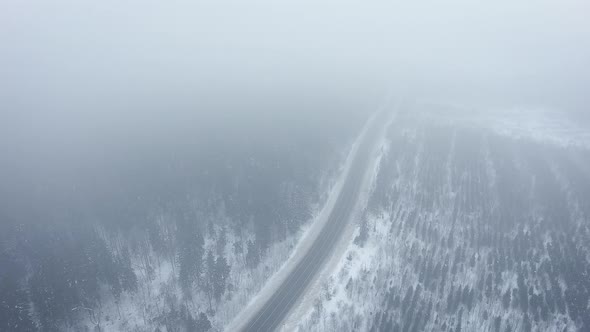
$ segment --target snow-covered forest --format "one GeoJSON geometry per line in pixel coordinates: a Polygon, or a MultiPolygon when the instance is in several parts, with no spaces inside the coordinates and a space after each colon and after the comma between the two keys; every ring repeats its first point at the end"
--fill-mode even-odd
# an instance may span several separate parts
{"type": "Polygon", "coordinates": [[[590,332],[590,0],[456,0],[434,1],[392,0],[0,0],[0,332],[143,332],[394,331],[590,332]]]}
{"type": "MultiPolygon", "coordinates": [[[[255,144],[240,142],[252,148],[217,145],[218,151],[204,156],[201,148],[180,157],[141,166],[136,174],[128,174],[117,183],[110,179],[104,185],[80,181],[78,190],[54,192],[55,204],[44,206],[53,199],[39,194],[30,209],[18,209],[16,204],[5,207],[0,225],[0,331],[83,331],[88,330],[121,331],[220,331],[242,309],[289,256],[298,239],[317,214],[341,170],[341,166],[360,127],[357,122],[340,122],[339,137],[325,140],[320,132],[327,128],[306,126],[306,135],[285,133],[284,139],[255,144]],[[103,187],[111,186],[97,202],[97,186],[103,187]]],[[[255,139],[259,136],[247,136],[239,139],[255,139]]],[[[111,173],[127,171],[110,168],[111,173]]],[[[54,189],[52,184],[40,183],[54,189]]]]}
{"type": "MultiPolygon", "coordinates": [[[[330,278],[325,281],[305,319],[298,325],[301,331],[582,331],[590,329],[590,167],[590,151],[585,141],[573,141],[563,136],[558,140],[552,135],[514,135],[514,131],[498,130],[489,123],[432,112],[433,106],[416,105],[413,112],[401,113],[389,130],[386,149],[369,202],[357,226],[355,237],[330,278]]],[[[559,132],[572,134],[572,128],[562,127],[559,132]]]]}

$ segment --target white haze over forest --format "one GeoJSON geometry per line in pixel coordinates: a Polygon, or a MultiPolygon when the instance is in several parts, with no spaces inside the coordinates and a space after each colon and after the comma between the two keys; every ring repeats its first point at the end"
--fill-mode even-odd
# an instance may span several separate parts
{"type": "Polygon", "coordinates": [[[588,330],[590,323],[590,2],[586,0],[417,0],[169,0],[1,0],[0,5],[0,331],[218,331],[252,322],[245,314],[256,313],[294,271],[332,219],[347,219],[327,257],[311,276],[307,292],[296,299],[287,327],[304,331],[435,331],[588,330]],[[354,209],[331,218],[342,188],[354,209]],[[373,137],[375,153],[358,150],[366,170],[353,157],[365,137],[373,137]],[[356,190],[347,170],[366,175],[356,190]],[[392,122],[376,122],[382,137],[367,127],[380,115],[392,122]]]}

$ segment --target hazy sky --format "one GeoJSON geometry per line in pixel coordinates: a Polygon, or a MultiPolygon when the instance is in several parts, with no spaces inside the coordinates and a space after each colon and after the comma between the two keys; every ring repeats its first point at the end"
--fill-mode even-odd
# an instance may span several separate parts
{"type": "Polygon", "coordinates": [[[34,135],[71,140],[90,130],[100,136],[119,135],[142,139],[158,131],[164,136],[184,128],[200,125],[202,129],[228,121],[243,127],[245,119],[254,117],[263,122],[273,112],[313,114],[323,109],[333,113],[344,103],[370,112],[379,94],[392,86],[395,93],[469,104],[521,105],[587,113],[590,100],[590,2],[585,0],[403,1],[298,0],[213,1],[79,0],[5,0],[0,3],[0,111],[4,116],[6,144],[14,137],[34,135]]]}
{"type": "Polygon", "coordinates": [[[363,114],[374,110],[383,92],[391,88],[394,94],[470,105],[531,106],[588,114],[590,78],[590,3],[586,0],[402,1],[298,0],[212,1],[89,0],[4,0],[0,2],[0,153],[2,194],[11,197],[27,182],[34,188],[36,180],[60,183],[71,176],[87,177],[80,165],[97,165],[93,172],[109,173],[114,158],[144,151],[165,157],[175,143],[193,140],[206,144],[215,141],[215,136],[232,135],[239,142],[244,135],[257,135],[269,141],[296,129],[301,137],[323,125],[330,129],[347,120],[362,123],[363,114]]]}
{"type": "Polygon", "coordinates": [[[3,0],[0,5],[0,110],[3,115],[7,138],[36,134],[53,138],[63,131],[62,140],[72,140],[90,130],[100,135],[143,133],[148,136],[155,131],[172,134],[178,127],[209,126],[211,122],[232,122],[239,127],[247,117],[263,119],[273,112],[305,113],[307,117],[323,109],[338,113],[341,102],[367,109],[378,102],[371,102],[390,85],[394,91],[424,98],[447,99],[460,103],[521,104],[589,113],[586,106],[590,100],[590,2],[584,0],[396,1],[305,0],[301,1],[157,1],[3,0]]]}
{"type": "Polygon", "coordinates": [[[219,1],[154,1],[4,0],[0,6],[0,57],[2,108],[20,112],[70,110],[85,112],[131,111],[134,104],[143,102],[167,105],[174,99],[230,98],[232,94],[255,92],[272,96],[273,89],[341,89],[337,85],[360,85],[386,81],[418,87],[462,91],[466,88],[517,90],[534,98],[537,91],[554,91],[559,96],[584,102],[590,75],[590,3],[584,0],[406,1],[308,1],[219,1]]]}

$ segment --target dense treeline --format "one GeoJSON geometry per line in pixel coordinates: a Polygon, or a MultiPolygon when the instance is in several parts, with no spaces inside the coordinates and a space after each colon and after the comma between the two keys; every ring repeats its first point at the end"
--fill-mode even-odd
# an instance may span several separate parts
{"type": "Polygon", "coordinates": [[[368,206],[359,222],[359,232],[344,261],[342,269],[333,275],[337,282],[328,282],[308,320],[299,325],[303,330],[378,331],[585,331],[590,328],[590,212],[588,205],[590,190],[590,151],[579,148],[565,147],[502,135],[464,123],[418,113],[400,113],[389,131],[386,154],[382,159],[368,206]],[[321,302],[339,299],[324,307],[321,302]]]}
{"type": "Polygon", "coordinates": [[[69,225],[69,227],[54,226],[50,229],[32,226],[28,229],[20,228],[5,230],[1,243],[2,286],[3,309],[8,309],[5,320],[1,320],[7,330],[27,331],[37,324],[47,331],[59,330],[61,325],[71,325],[81,312],[92,316],[96,307],[100,307],[102,300],[101,287],[107,287],[113,297],[118,297],[123,291],[135,291],[137,287],[137,280],[131,266],[128,252],[114,252],[108,249],[105,242],[98,233],[85,225],[69,225]],[[6,287],[6,285],[15,285],[18,287],[6,287]],[[14,310],[19,311],[16,316],[14,310]]]}
{"type": "Polygon", "coordinates": [[[161,326],[170,331],[205,331],[211,327],[210,316],[215,314],[215,305],[239,285],[229,283],[230,264],[229,256],[241,258],[251,270],[258,265],[271,244],[297,231],[302,224],[310,218],[312,204],[319,203],[320,180],[342,160],[343,142],[350,141],[355,130],[339,132],[333,139],[321,141],[323,137],[313,131],[290,140],[284,135],[266,143],[249,144],[247,138],[236,147],[227,146],[228,142],[199,151],[185,152],[186,146],[158,155],[144,151],[138,160],[125,160],[115,176],[101,173],[102,178],[86,179],[79,185],[71,186],[79,192],[55,192],[56,199],[31,202],[30,210],[17,211],[15,205],[4,209],[0,226],[0,330],[19,331],[41,330],[57,331],[67,327],[75,329],[82,318],[97,327],[118,317],[103,317],[101,307],[107,303],[115,303],[120,317],[123,294],[141,298],[147,309],[151,305],[147,299],[156,293],[145,283],[156,279],[165,269],[165,264],[171,264],[173,279],[178,281],[182,299],[177,300],[174,290],[167,291],[166,308],[159,308],[157,317],[147,317],[143,308],[143,318],[147,326],[161,326]],[[208,305],[196,313],[193,296],[204,295],[208,305]],[[199,154],[197,159],[189,155],[199,154]]]}
{"type": "Polygon", "coordinates": [[[424,331],[434,328],[441,331],[460,331],[468,316],[478,318],[480,329],[485,326],[494,331],[532,331],[534,326],[584,330],[590,328],[590,309],[589,212],[587,204],[590,182],[587,151],[566,149],[445,126],[432,126],[412,134],[395,127],[391,132],[390,150],[382,165],[370,206],[372,213],[386,212],[391,215],[391,241],[410,242],[399,252],[407,268],[392,273],[402,274],[400,284],[382,281],[383,293],[381,308],[374,316],[370,329],[384,331],[424,331]]]}
{"type": "MultiPolygon", "coordinates": [[[[161,212],[169,217],[165,220],[155,216],[126,231],[84,222],[77,223],[71,222],[49,223],[45,225],[16,223],[4,225],[0,245],[0,295],[2,306],[0,321],[4,330],[27,331],[38,327],[48,331],[59,330],[64,326],[73,326],[81,316],[87,316],[93,324],[100,327],[100,320],[95,313],[103,304],[104,296],[115,297],[115,303],[122,292],[136,292],[138,287],[138,273],[142,273],[153,279],[155,258],[170,259],[178,275],[178,280],[186,296],[190,296],[192,288],[202,288],[207,295],[210,309],[213,301],[219,301],[227,289],[227,280],[230,268],[225,255],[226,240],[223,232],[215,235],[215,227],[206,223],[204,217],[209,211],[186,205],[182,207],[175,206],[172,213],[161,212]],[[204,241],[205,236],[215,240],[218,250],[205,251],[204,241]],[[132,255],[134,262],[139,262],[140,266],[132,266],[132,255]]],[[[298,184],[285,188],[258,188],[247,194],[258,198],[254,200],[246,198],[239,204],[229,200],[227,209],[238,211],[231,217],[234,221],[228,225],[247,235],[251,226],[254,236],[250,241],[232,243],[238,253],[243,252],[251,267],[255,267],[271,241],[277,240],[298,229],[302,222],[308,220],[315,188],[298,184]],[[246,224],[247,220],[254,220],[253,225],[246,224]]],[[[187,312],[177,314],[189,323],[194,319],[187,312]]],[[[213,222],[212,217],[208,216],[209,223],[213,222]]],[[[221,200],[212,204],[221,205],[221,200]]]]}

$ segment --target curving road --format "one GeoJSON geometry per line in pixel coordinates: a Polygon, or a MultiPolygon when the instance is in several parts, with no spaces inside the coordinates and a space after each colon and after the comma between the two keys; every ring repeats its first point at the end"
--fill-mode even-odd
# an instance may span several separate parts
{"type": "Polygon", "coordinates": [[[258,332],[265,331],[273,331],[279,328],[291,309],[304,292],[330,255],[350,218],[360,194],[367,169],[373,157],[374,148],[379,140],[388,114],[382,110],[372,122],[361,141],[354,157],[347,177],[330,215],[324,227],[311,247],[305,255],[297,264],[292,272],[284,281],[258,312],[255,313],[242,331],[258,332]]]}

